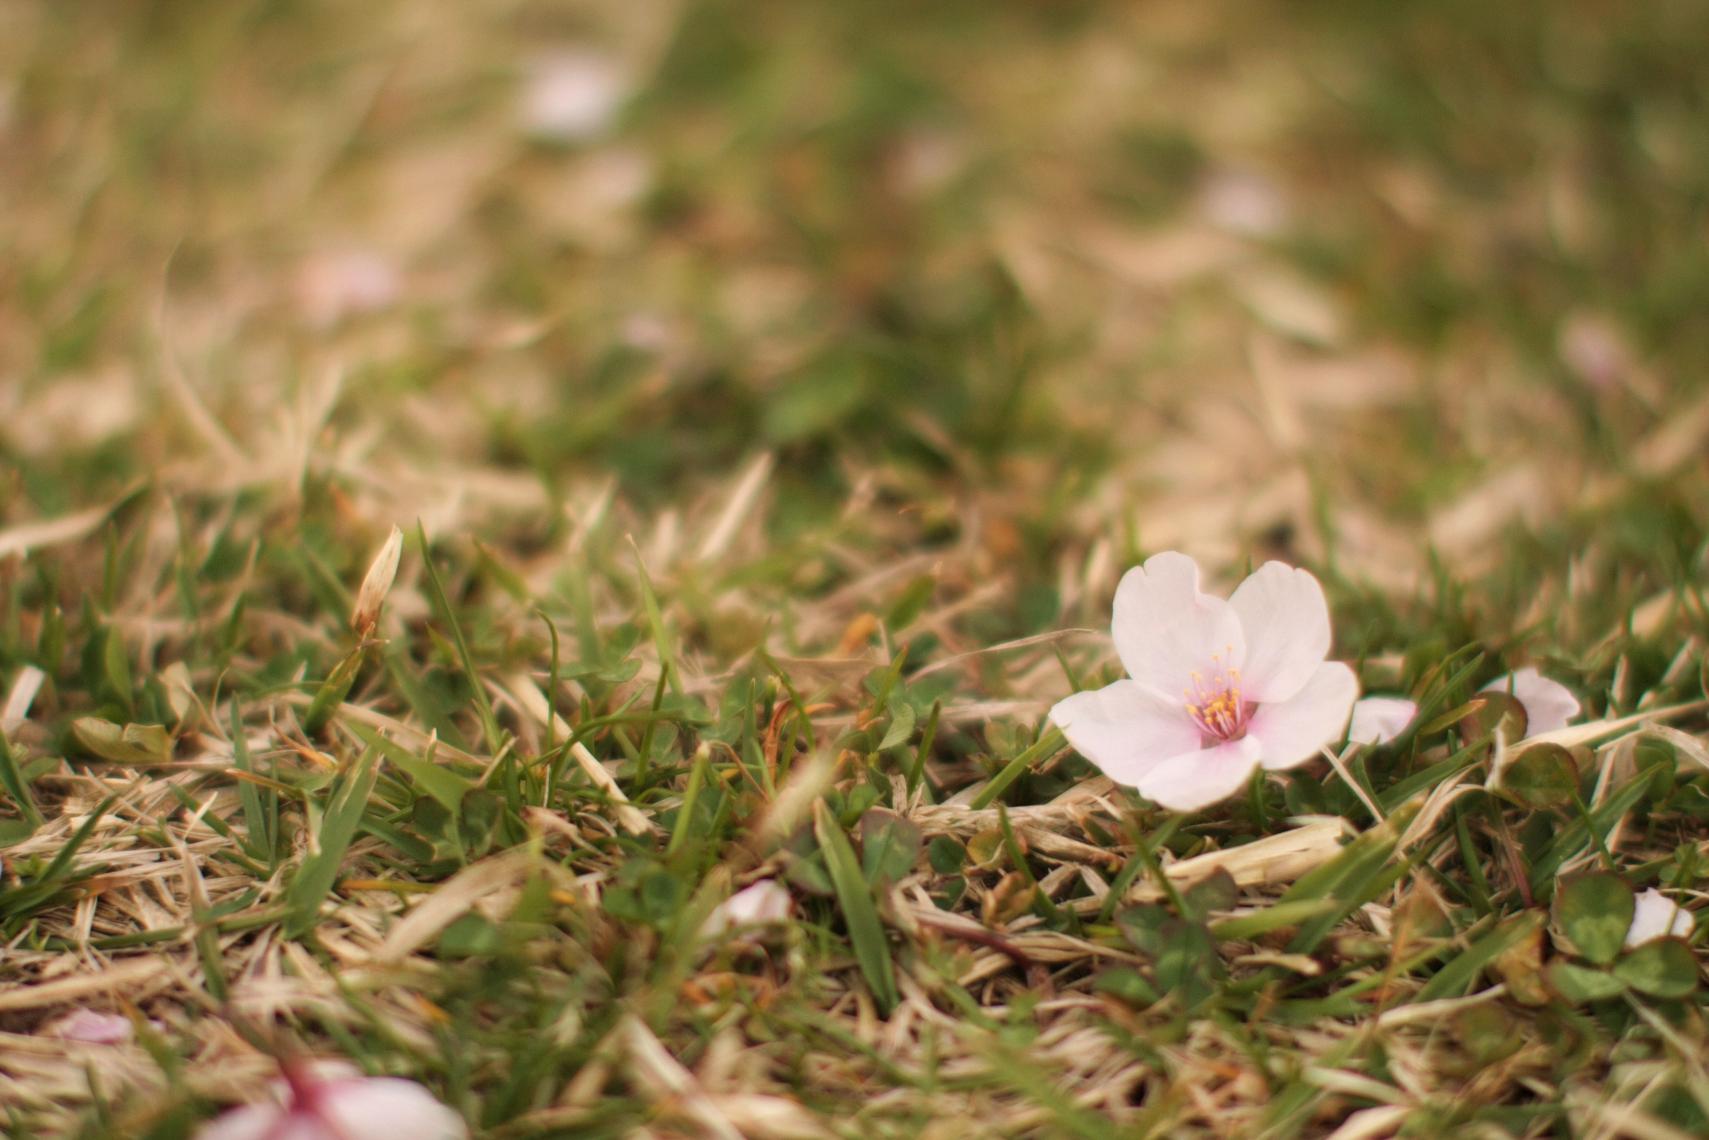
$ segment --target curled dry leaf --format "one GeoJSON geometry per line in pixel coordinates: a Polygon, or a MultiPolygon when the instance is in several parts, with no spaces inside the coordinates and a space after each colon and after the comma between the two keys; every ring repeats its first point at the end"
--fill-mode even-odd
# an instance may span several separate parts
{"type": "Polygon", "coordinates": [[[352,629],[362,638],[370,636],[376,628],[381,607],[394,581],[400,563],[403,535],[401,529],[394,525],[385,541],[371,563],[359,589],[351,620],[352,629]]]}

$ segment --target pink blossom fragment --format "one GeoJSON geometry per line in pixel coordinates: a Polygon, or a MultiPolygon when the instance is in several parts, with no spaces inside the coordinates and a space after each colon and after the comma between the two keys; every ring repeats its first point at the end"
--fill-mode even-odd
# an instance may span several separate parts
{"type": "Polygon", "coordinates": [[[1385,744],[1397,738],[1417,716],[1418,705],[1409,699],[1394,697],[1373,696],[1358,699],[1353,707],[1347,738],[1350,743],[1371,744],[1385,744]]]}
{"type": "Polygon", "coordinates": [[[1215,225],[1230,232],[1252,238],[1274,237],[1285,228],[1289,220],[1289,209],[1280,189],[1272,179],[1262,173],[1245,169],[1225,169],[1212,174],[1202,185],[1199,196],[1199,206],[1205,217],[1215,225]]]}
{"type": "Polygon", "coordinates": [[[1299,766],[1342,735],[1358,693],[1357,679],[1347,664],[1325,660],[1332,641],[1327,604],[1318,581],[1308,572],[1272,561],[1257,569],[1225,600],[1202,592],[1198,565],[1185,554],[1163,551],[1125,574],[1115,596],[1111,635],[1129,677],[1098,690],[1073,694],[1055,705],[1049,715],[1071,744],[1112,779],[1173,810],[1196,810],[1238,792],[1256,769],[1277,770],[1299,766]]]}
{"type": "Polygon", "coordinates": [[[42,1030],[45,1035],[89,1044],[110,1045],[124,1044],[132,1039],[135,1030],[129,1017],[86,1009],[79,1009],[52,1022],[42,1030]]]}
{"type": "Polygon", "coordinates": [[[732,930],[787,921],[792,913],[792,900],[788,889],[776,881],[768,879],[757,882],[733,895],[715,908],[701,929],[704,937],[716,937],[732,930]]]}
{"type": "Polygon", "coordinates": [[[328,1067],[286,1062],[283,1103],[255,1104],[233,1109],[198,1129],[194,1140],[403,1140],[467,1140],[469,1130],[460,1116],[436,1100],[422,1085],[400,1078],[351,1076],[347,1066],[338,1066],[339,1075],[327,1077],[328,1067]]]}
{"type": "Polygon", "coordinates": [[[1633,368],[1632,350],[1618,328],[1607,318],[1598,314],[1580,312],[1568,317],[1559,328],[1557,335],[1557,350],[1561,360],[1584,384],[1596,389],[1608,389],[1624,378],[1633,368]]]}
{"type": "Polygon", "coordinates": [[[348,318],[379,312],[392,306],[401,294],[401,278],[394,264],[375,250],[348,249],[317,254],[305,261],[298,274],[297,287],[298,303],[307,321],[316,328],[329,328],[348,318]]]}
{"type": "Polygon", "coordinates": [[[1634,916],[1625,939],[1625,946],[1629,949],[1661,937],[1687,937],[1693,931],[1695,923],[1693,914],[1653,887],[1636,895],[1634,916]]]}
{"type": "Polygon", "coordinates": [[[1527,723],[1525,737],[1530,737],[1564,728],[1580,711],[1580,703],[1570,690],[1558,682],[1543,676],[1534,667],[1526,667],[1497,679],[1484,686],[1482,690],[1507,693],[1513,696],[1525,710],[1527,723]]]}
{"type": "Polygon", "coordinates": [[[608,132],[628,94],[628,81],[614,60],[585,49],[571,49],[545,55],[534,61],[529,71],[522,100],[521,115],[525,129],[537,137],[565,142],[586,141],[608,132]]]}

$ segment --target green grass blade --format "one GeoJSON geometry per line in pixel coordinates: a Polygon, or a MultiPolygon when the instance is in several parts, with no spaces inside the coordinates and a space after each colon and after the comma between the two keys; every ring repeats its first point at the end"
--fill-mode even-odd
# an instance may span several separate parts
{"type": "MultiPolygon", "coordinates": [[[[277,862],[278,794],[270,790],[265,790],[250,780],[236,780],[240,806],[244,816],[246,836],[244,846],[250,856],[272,870],[277,862]]],[[[257,776],[249,750],[238,706],[234,699],[231,708],[231,737],[234,769],[257,776]]]]}
{"type": "Polygon", "coordinates": [[[401,745],[368,726],[353,723],[350,728],[368,747],[381,753],[390,764],[406,773],[420,789],[455,815],[460,808],[463,799],[476,785],[475,781],[458,774],[445,766],[415,755],[401,745]]]}
{"type": "Polygon", "coordinates": [[[378,752],[371,749],[363,752],[329,800],[317,838],[317,849],[303,860],[285,893],[284,900],[288,913],[285,928],[286,937],[299,937],[315,925],[320,907],[333,886],[347,850],[355,835],[378,777],[378,752]]]}
{"type": "Polygon", "coordinates": [[[662,676],[666,679],[673,694],[681,695],[682,691],[677,662],[665,628],[661,609],[639,549],[631,540],[634,556],[641,599],[649,630],[658,653],[662,676]]]}
{"type": "Polygon", "coordinates": [[[0,731],[0,785],[19,808],[33,826],[38,827],[44,822],[42,817],[4,733],[0,731]]]}
{"type": "Polygon", "coordinates": [[[418,545],[429,586],[429,593],[435,613],[449,631],[461,667],[470,686],[472,698],[482,725],[484,740],[490,755],[497,756],[503,748],[503,737],[484,684],[475,666],[455,611],[450,603],[432,556],[423,525],[417,522],[418,545]]]}
{"type": "Polygon", "coordinates": [[[1065,747],[1066,743],[1059,729],[1052,725],[1034,744],[1019,754],[1006,765],[974,799],[970,806],[976,810],[988,807],[1017,779],[1033,765],[1045,757],[1065,747]]]}
{"type": "Polygon", "coordinates": [[[814,829],[848,928],[857,961],[882,1012],[887,1015],[899,1001],[889,947],[870,887],[865,878],[850,841],[833,818],[825,801],[819,800],[813,804],[814,829]]]}
{"type": "Polygon", "coordinates": [[[1543,921],[1545,916],[1542,911],[1528,911],[1500,925],[1442,966],[1417,993],[1413,1000],[1420,1003],[1464,994],[1482,970],[1509,949],[1517,945],[1532,933],[1543,921]]]}

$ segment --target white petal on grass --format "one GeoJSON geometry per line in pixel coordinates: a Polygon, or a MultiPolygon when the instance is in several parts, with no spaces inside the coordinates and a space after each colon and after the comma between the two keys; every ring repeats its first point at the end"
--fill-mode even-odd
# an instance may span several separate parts
{"type": "Polygon", "coordinates": [[[1276,183],[1259,171],[1226,169],[1214,173],[1199,190],[1198,206],[1208,220],[1224,229],[1244,236],[1261,238],[1274,236],[1287,226],[1289,218],[1288,204],[1276,183]]]}
{"type": "Polygon", "coordinates": [[[1171,757],[1153,766],[1135,785],[1141,794],[1162,806],[1177,811],[1194,811],[1226,798],[1240,789],[1257,766],[1261,746],[1253,736],[1171,757]]]}
{"type": "Polygon", "coordinates": [[[1604,389],[1612,386],[1632,371],[1634,355],[1630,344],[1622,334],[1618,326],[1601,314],[1581,312],[1569,316],[1559,327],[1556,340],[1557,351],[1562,361],[1582,381],[1594,388],[1604,389]]]}
{"type": "Polygon", "coordinates": [[[1303,689],[1289,700],[1259,706],[1248,725],[1248,738],[1256,738],[1262,745],[1261,763],[1267,770],[1278,770],[1294,767],[1312,758],[1323,745],[1339,740],[1349,720],[1358,692],[1358,681],[1350,667],[1340,662],[1324,662],[1318,666],[1303,689]]]}
{"type": "Polygon", "coordinates": [[[1354,704],[1347,734],[1348,741],[1353,743],[1374,744],[1388,743],[1400,735],[1417,715],[1418,705],[1407,698],[1374,696],[1359,699],[1354,704]]]}
{"type": "Polygon", "coordinates": [[[401,1078],[348,1078],[328,1080],[318,1075],[329,1070],[316,1064],[305,1078],[313,1094],[287,1104],[257,1104],[236,1108],[197,1129],[194,1140],[402,1140],[467,1140],[469,1130],[460,1116],[436,1100],[423,1086],[401,1078]]]}
{"type": "Polygon", "coordinates": [[[1695,923],[1694,915],[1652,887],[1636,895],[1634,915],[1625,940],[1626,948],[1632,948],[1657,938],[1669,936],[1686,937],[1693,931],[1695,923]]]}
{"type": "Polygon", "coordinates": [[[1173,551],[1159,553],[1126,573],[1115,591],[1112,634],[1118,654],[1131,678],[1173,701],[1192,685],[1192,674],[1214,671],[1218,659],[1223,667],[1242,667],[1246,650],[1240,620],[1228,602],[1199,590],[1200,570],[1191,558],[1173,551]]]}
{"type": "Polygon", "coordinates": [[[1253,573],[1235,590],[1228,602],[1241,622],[1246,649],[1240,677],[1242,694],[1248,701],[1284,701],[1301,690],[1327,655],[1331,642],[1329,611],[1321,586],[1311,573],[1272,560],[1253,573]]]}
{"type": "Polygon", "coordinates": [[[347,317],[379,312],[394,304],[402,293],[402,278],[395,264],[382,253],[367,248],[319,252],[307,260],[299,270],[296,287],[298,303],[308,322],[318,328],[326,328],[337,324],[347,317]]]}
{"type": "Polygon", "coordinates": [[[1563,728],[1580,712],[1580,703],[1574,694],[1562,684],[1542,675],[1534,667],[1526,667],[1497,679],[1484,686],[1484,690],[1510,693],[1525,709],[1527,722],[1526,737],[1533,736],[1563,728]]]}
{"type": "Polygon", "coordinates": [[[538,58],[529,70],[520,113],[526,130],[538,137],[568,142],[588,140],[608,132],[628,94],[628,81],[616,61],[591,51],[580,49],[555,52],[538,58]]]}
{"type": "Polygon", "coordinates": [[[398,1078],[366,1078],[334,1084],[326,1089],[320,1108],[346,1140],[397,1140],[402,1137],[418,1140],[464,1140],[469,1133],[461,1116],[436,1100],[421,1084],[398,1078]]]}
{"type": "Polygon", "coordinates": [[[47,1035],[67,1040],[93,1044],[114,1045],[130,1041],[135,1030],[129,1017],[86,1009],[79,1009],[54,1021],[42,1031],[47,1035]]]}
{"type": "Polygon", "coordinates": [[[1132,680],[1123,679],[1099,690],[1076,693],[1055,704],[1049,716],[1075,748],[1114,781],[1131,787],[1161,761],[1198,748],[1201,734],[1177,701],[1166,701],[1163,697],[1132,680]]]}
{"type": "Polygon", "coordinates": [[[293,1122],[290,1131],[285,1131],[283,1126],[288,1112],[282,1105],[250,1105],[231,1110],[199,1128],[195,1135],[195,1140],[268,1140],[274,1137],[290,1137],[294,1140],[324,1140],[312,1130],[313,1122],[293,1122]]]}
{"type": "Polygon", "coordinates": [[[755,883],[734,894],[713,910],[702,927],[701,934],[706,937],[715,937],[733,929],[787,921],[792,912],[792,899],[788,889],[776,881],[767,879],[755,883]]]}

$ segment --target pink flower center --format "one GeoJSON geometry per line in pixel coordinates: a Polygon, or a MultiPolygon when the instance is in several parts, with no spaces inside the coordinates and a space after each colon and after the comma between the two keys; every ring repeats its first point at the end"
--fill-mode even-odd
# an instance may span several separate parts
{"type": "Polygon", "coordinates": [[[1243,738],[1253,706],[1243,700],[1240,685],[1240,669],[1222,665],[1220,656],[1212,654],[1213,669],[1208,676],[1196,671],[1191,674],[1192,686],[1184,691],[1186,711],[1209,741],[1230,742],[1243,738]]]}

